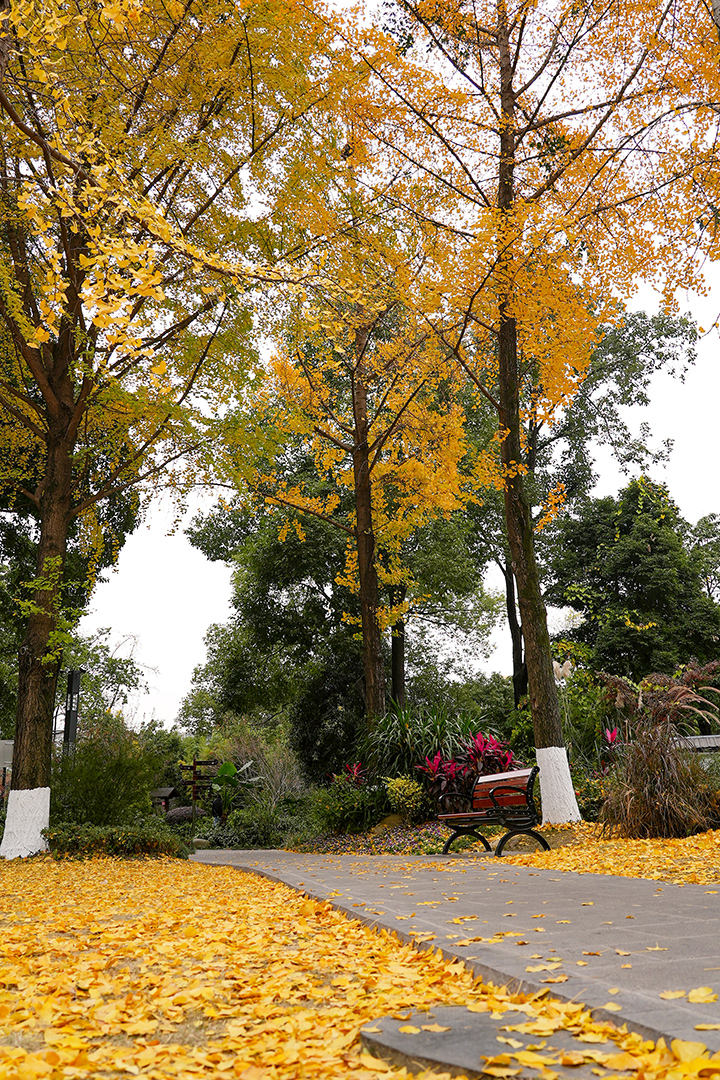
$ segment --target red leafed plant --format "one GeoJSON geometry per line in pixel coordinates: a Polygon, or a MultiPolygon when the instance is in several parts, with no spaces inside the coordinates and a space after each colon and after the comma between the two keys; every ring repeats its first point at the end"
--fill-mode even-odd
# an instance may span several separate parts
{"type": "Polygon", "coordinates": [[[446,761],[439,752],[432,759],[428,757],[423,764],[415,767],[427,776],[428,793],[438,801],[443,795],[456,794],[465,797],[469,796],[476,780],[479,776],[516,770],[524,767],[523,763],[514,758],[512,751],[492,735],[484,735],[480,732],[465,743],[461,752],[446,761]]]}

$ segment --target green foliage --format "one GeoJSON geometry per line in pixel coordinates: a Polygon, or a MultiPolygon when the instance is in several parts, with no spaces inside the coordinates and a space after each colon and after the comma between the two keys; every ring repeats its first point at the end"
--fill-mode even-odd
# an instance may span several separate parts
{"type": "Polygon", "coordinates": [[[365,726],[361,663],[357,651],[326,663],[307,684],[303,695],[289,711],[290,743],[300,762],[304,776],[310,783],[323,784],[342,767],[365,726]]]}
{"type": "Polygon", "coordinates": [[[601,762],[603,742],[602,733],[604,726],[614,727],[615,721],[615,712],[608,700],[607,690],[601,678],[589,668],[575,667],[569,678],[563,680],[558,689],[558,693],[562,717],[564,738],[571,765],[590,771],[597,769],[601,762]]]}
{"type": "Polygon", "coordinates": [[[357,784],[342,777],[335,780],[329,787],[316,790],[312,797],[312,811],[322,831],[337,833],[357,833],[366,831],[383,819],[391,810],[385,783],[370,783],[357,784]]]}
{"type": "Polygon", "coordinates": [[[92,727],[101,722],[107,713],[123,712],[127,720],[127,711],[133,695],[148,692],[144,671],[134,658],[138,640],[130,635],[111,646],[111,629],[102,628],[87,636],[75,633],[63,652],[63,673],[57,684],[56,707],[62,709],[66,691],[65,673],[69,670],[82,668],[80,715],[80,724],[92,727]]]}
{"type": "Polygon", "coordinates": [[[606,778],[597,772],[590,772],[573,767],[572,771],[573,785],[579,809],[584,821],[595,822],[599,819],[600,814],[606,795],[607,783],[606,778]]]}
{"type": "MultiPolygon", "coordinates": [[[[243,765],[243,771],[249,782],[259,781],[258,787],[264,798],[275,804],[297,799],[304,791],[299,762],[289,743],[286,724],[264,725],[249,722],[245,719],[227,716],[221,729],[215,732],[208,744],[208,755],[243,765]]],[[[253,799],[259,798],[259,790],[245,792],[253,799]]]]}
{"type": "Polygon", "coordinates": [[[137,856],[170,856],[187,859],[188,849],[181,839],[158,818],[121,825],[93,825],[59,821],[44,830],[42,835],[46,838],[50,852],[56,858],[68,857],[89,858],[96,856],[130,857],[137,856]]]}
{"type": "Polygon", "coordinates": [[[408,825],[419,824],[431,815],[431,808],[424,788],[417,780],[407,777],[387,778],[386,783],[388,798],[393,813],[400,814],[408,825]]]}
{"type": "Polygon", "coordinates": [[[699,570],[683,543],[688,530],[664,487],[643,478],[631,482],[617,497],[587,501],[577,518],[563,520],[556,526],[551,581],[546,599],[559,605],[567,603],[585,616],[581,625],[567,635],[591,647],[591,666],[636,680],[648,671],[670,674],[692,658],[703,662],[717,656],[717,641],[720,634],[720,610],[705,592],[699,570]]]}
{"type": "Polygon", "coordinates": [[[55,751],[51,784],[51,824],[61,821],[100,826],[124,824],[151,811],[149,793],[156,785],[156,780],[164,765],[163,757],[152,744],[143,742],[142,734],[129,731],[120,717],[108,715],[92,729],[85,728],[73,751],[66,753],[60,748],[55,751]]]}
{"type": "Polygon", "coordinates": [[[618,750],[618,763],[608,776],[606,794],[600,817],[607,832],[630,838],[657,838],[683,837],[706,829],[713,824],[717,805],[717,793],[696,756],[681,749],[676,742],[676,728],[670,719],[655,721],[645,717],[634,728],[631,739],[618,750]]]}
{"type": "Polygon", "coordinates": [[[412,775],[415,768],[429,758],[433,758],[439,753],[446,759],[452,758],[461,751],[465,743],[474,736],[478,729],[478,722],[476,716],[456,712],[447,706],[429,710],[409,707],[404,710],[393,708],[382,718],[377,721],[373,729],[362,741],[359,756],[372,763],[373,770],[379,775],[398,776],[412,775]]]}

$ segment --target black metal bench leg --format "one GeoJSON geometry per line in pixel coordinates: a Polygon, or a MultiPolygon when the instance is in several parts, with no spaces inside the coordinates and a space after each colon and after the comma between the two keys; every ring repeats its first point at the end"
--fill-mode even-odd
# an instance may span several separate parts
{"type": "Polygon", "coordinates": [[[471,829],[459,829],[452,834],[443,847],[443,854],[448,854],[450,847],[455,840],[464,836],[471,836],[482,842],[486,851],[491,853],[492,849],[485,837],[471,829]]]}
{"type": "Polygon", "coordinates": [[[538,842],[544,850],[550,850],[550,846],[546,839],[540,834],[531,829],[518,829],[508,831],[501,839],[496,846],[495,853],[495,857],[502,857],[502,853],[505,845],[508,840],[515,836],[522,835],[530,836],[538,842]]]}

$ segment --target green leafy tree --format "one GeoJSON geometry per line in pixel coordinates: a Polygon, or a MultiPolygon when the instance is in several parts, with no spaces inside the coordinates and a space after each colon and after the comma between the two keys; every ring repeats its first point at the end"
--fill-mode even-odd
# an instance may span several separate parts
{"type": "Polygon", "coordinates": [[[671,675],[678,667],[692,659],[707,663],[720,653],[720,609],[705,592],[698,567],[683,541],[689,532],[666,488],[643,477],[626,485],[617,498],[589,499],[575,517],[557,521],[550,567],[551,583],[547,593],[550,602],[569,605],[584,616],[582,624],[565,635],[591,646],[590,665],[637,681],[650,671],[671,675]]]}

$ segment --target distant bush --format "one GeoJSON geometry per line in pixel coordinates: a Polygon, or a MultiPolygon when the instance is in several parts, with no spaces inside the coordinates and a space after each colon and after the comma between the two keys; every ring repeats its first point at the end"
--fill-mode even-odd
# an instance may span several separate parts
{"type": "Polygon", "coordinates": [[[58,748],[54,757],[51,784],[51,825],[61,822],[102,826],[124,824],[151,813],[150,791],[154,788],[158,772],[163,763],[162,754],[125,726],[121,718],[108,715],[102,723],[83,733],[72,752],[67,753],[58,748]]]}
{"type": "Polygon", "coordinates": [[[391,812],[391,808],[386,787],[384,782],[356,782],[349,776],[337,776],[329,787],[316,790],[312,797],[312,811],[321,831],[339,833],[354,833],[366,831],[375,825],[391,812]]]}
{"type": "Polygon", "coordinates": [[[397,778],[389,778],[386,783],[389,802],[393,813],[400,814],[408,825],[418,824],[431,816],[431,808],[428,797],[423,787],[417,780],[407,777],[399,777],[397,778]]]}
{"type": "Polygon", "coordinates": [[[188,850],[182,840],[163,824],[161,820],[157,819],[120,826],[100,826],[63,822],[58,823],[42,831],[53,857],[87,858],[97,856],[131,857],[136,856],[170,856],[187,859],[188,850]]]}
{"type": "Polygon", "coordinates": [[[385,716],[376,720],[374,727],[361,746],[361,757],[365,760],[372,762],[373,770],[380,775],[395,776],[412,775],[415,767],[439,754],[445,759],[453,758],[479,729],[477,715],[459,713],[449,707],[438,706],[432,709],[391,708],[385,716]]]}

